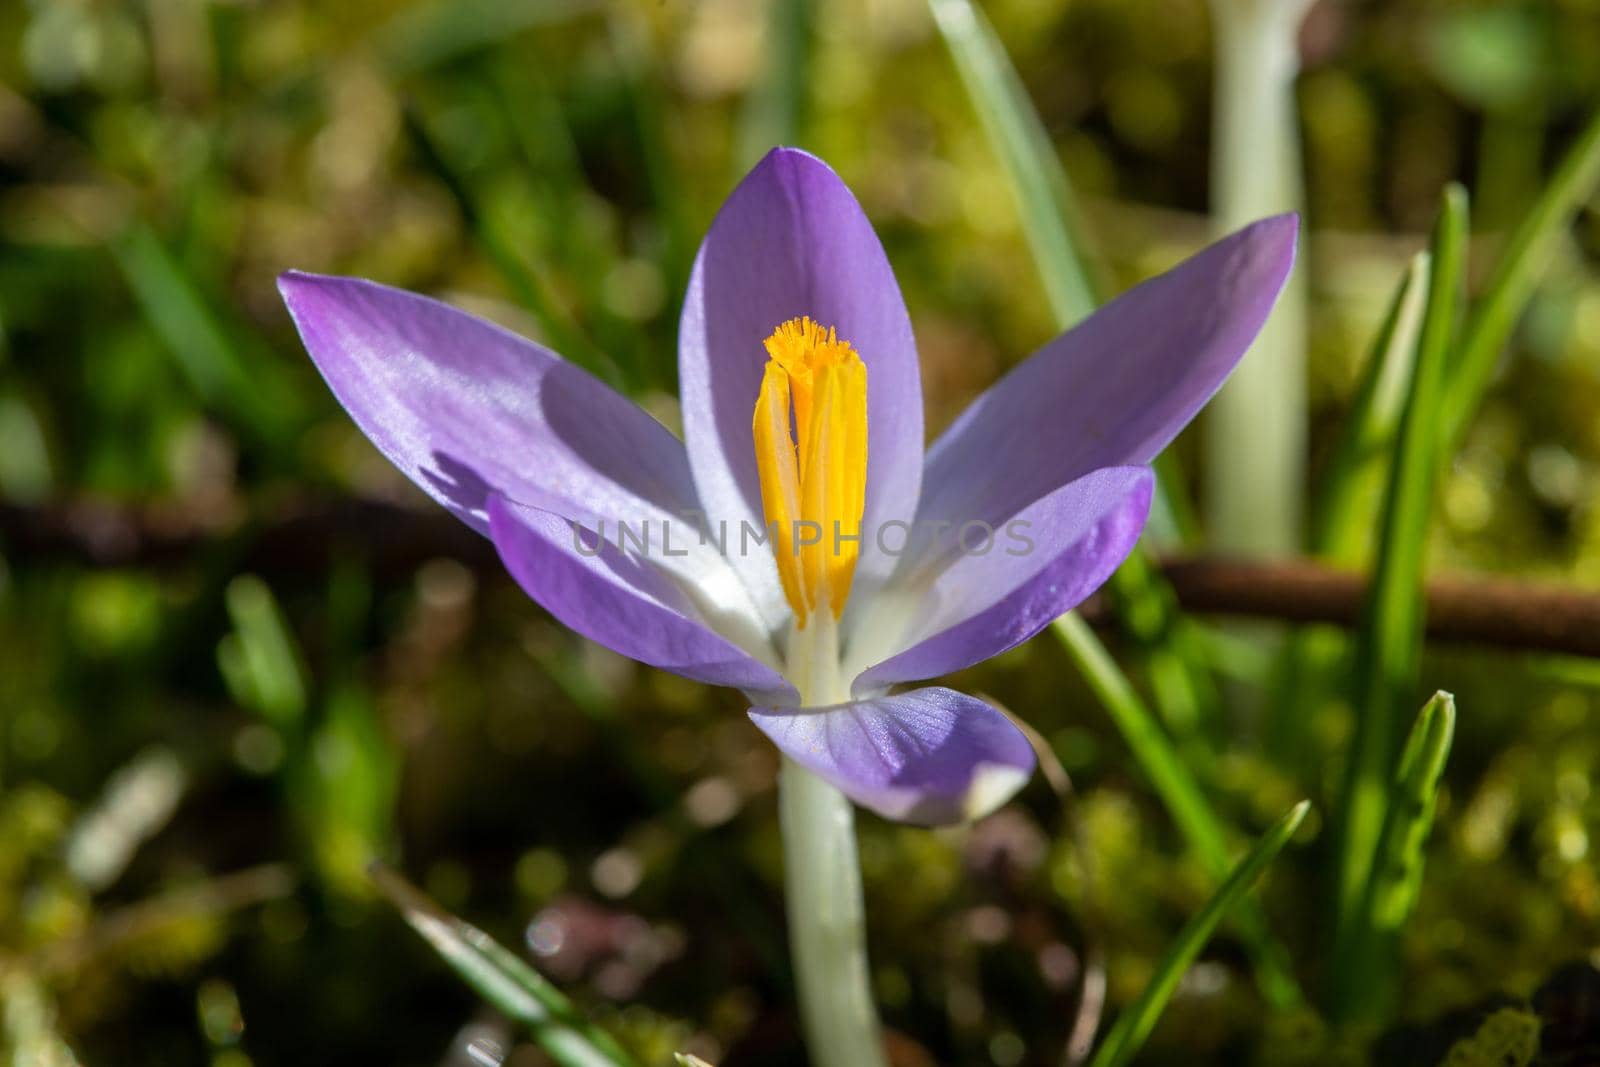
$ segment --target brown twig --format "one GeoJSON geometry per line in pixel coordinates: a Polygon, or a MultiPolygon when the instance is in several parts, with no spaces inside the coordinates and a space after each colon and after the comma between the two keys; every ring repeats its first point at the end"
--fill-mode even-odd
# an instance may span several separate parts
{"type": "MultiPolygon", "coordinates": [[[[233,566],[282,580],[321,573],[334,560],[359,558],[381,577],[404,577],[430,558],[451,558],[487,573],[501,570],[491,544],[439,509],[423,510],[381,500],[353,499],[269,512],[222,523],[200,521],[181,512],[93,503],[37,507],[0,504],[0,548],[17,568],[62,561],[94,566],[172,568],[221,552],[233,566]]],[[[1600,657],[1600,592],[1499,578],[1453,576],[1432,578],[1427,585],[1427,634],[1429,639],[1600,657]]],[[[1366,577],[1310,561],[1260,562],[1199,556],[1167,559],[1160,565],[1184,610],[1199,614],[1350,626],[1358,622],[1366,596],[1366,577]]],[[[1094,622],[1106,619],[1105,605],[1093,600],[1083,610],[1094,622]]]]}
{"type": "MultiPolygon", "coordinates": [[[[1501,647],[1600,656],[1600,592],[1499,578],[1453,576],[1430,578],[1426,586],[1427,637],[1437,641],[1485,644],[1501,647]]],[[[1310,561],[1256,562],[1199,557],[1168,560],[1162,568],[1183,607],[1190,612],[1351,626],[1358,621],[1366,599],[1366,576],[1333,569],[1310,561]]]]}

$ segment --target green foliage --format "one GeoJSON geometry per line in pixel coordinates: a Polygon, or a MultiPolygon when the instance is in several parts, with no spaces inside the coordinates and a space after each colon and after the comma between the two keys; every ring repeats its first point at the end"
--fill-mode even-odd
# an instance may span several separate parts
{"type": "Polygon", "coordinates": [[[1396,932],[1412,912],[1420,893],[1423,873],[1423,852],[1437,809],[1437,794],[1454,733],[1455,705],[1453,694],[1439,693],[1426,704],[1413,727],[1401,757],[1378,850],[1378,860],[1371,883],[1370,923],[1378,933],[1396,932]]]}
{"type": "Polygon", "coordinates": [[[1320,487],[1319,506],[1314,510],[1310,542],[1312,551],[1346,565],[1358,566],[1369,553],[1372,533],[1365,506],[1380,493],[1385,471],[1385,458],[1391,454],[1415,372],[1419,330],[1431,282],[1430,255],[1420,252],[1411,262],[1392,299],[1362,367],[1362,373],[1320,487]]]}
{"type": "Polygon", "coordinates": [[[262,715],[281,731],[292,734],[300,729],[307,698],[299,658],[281,613],[267,585],[256,576],[242,576],[229,583],[225,599],[234,630],[219,642],[217,654],[218,666],[236,701],[262,715]]]}
{"type": "Polygon", "coordinates": [[[1091,1059],[1089,1067],[1122,1067],[1138,1053],[1189,966],[1193,963],[1224,916],[1244,898],[1250,888],[1295,833],[1310,808],[1310,801],[1302,801],[1281,818],[1237,865],[1200,912],[1187,923],[1162,958],[1142,996],[1125,1010],[1091,1059]]]}
{"type": "Polygon", "coordinates": [[[1423,618],[1421,596],[1424,556],[1437,476],[1439,431],[1446,367],[1461,300],[1467,232],[1466,195],[1458,186],[1446,190],[1430,249],[1432,268],[1415,364],[1402,411],[1378,535],[1372,585],[1355,655],[1353,699],[1357,720],[1341,802],[1338,865],[1335,872],[1336,916],[1333,985],[1341,1002],[1368,979],[1357,967],[1340,962],[1364,954],[1356,947],[1370,934],[1360,904],[1367,894],[1388,809],[1398,711],[1415,685],[1421,662],[1423,618]]]}
{"type": "Polygon", "coordinates": [[[1452,370],[1441,431],[1445,452],[1453,451],[1479,407],[1506,342],[1527,305],[1541,272],[1546,268],[1563,233],[1569,230],[1574,217],[1593,196],[1600,179],[1600,110],[1597,110],[1511,237],[1465,327],[1459,350],[1452,358],[1452,370]]]}
{"type": "Polygon", "coordinates": [[[1508,1007],[1491,1014],[1473,1035],[1454,1043],[1440,1067],[1527,1067],[1534,1062],[1538,1053],[1541,1021],[1537,1015],[1523,1008],[1508,1007]]]}
{"type": "MultiPolygon", "coordinates": [[[[1228,836],[1224,825],[1160,725],[1099,639],[1078,614],[1070,613],[1054,621],[1053,630],[1120,731],[1132,753],[1187,842],[1216,880],[1226,878],[1230,867],[1228,836]]],[[[1301,993],[1288,967],[1286,954],[1267,929],[1263,915],[1248,899],[1241,908],[1241,924],[1252,943],[1259,980],[1267,997],[1282,1006],[1298,1002],[1301,993]]]]}

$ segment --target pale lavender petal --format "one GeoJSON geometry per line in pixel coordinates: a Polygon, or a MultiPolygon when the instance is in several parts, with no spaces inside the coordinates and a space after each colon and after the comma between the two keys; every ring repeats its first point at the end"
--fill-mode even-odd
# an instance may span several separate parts
{"type": "Polygon", "coordinates": [[[359,279],[289,273],[279,278],[280,289],[311,356],[341,403],[387,458],[448,509],[482,533],[489,533],[488,500],[496,494],[580,521],[593,530],[600,522],[660,530],[670,523],[690,546],[689,553],[656,562],[720,596],[734,637],[752,648],[767,642],[767,630],[742,583],[713,547],[690,536],[698,503],[683,443],[635,404],[541,346],[435,300],[359,279]]]}
{"type": "Polygon", "coordinates": [[[696,509],[697,500],[683,445],[667,429],[628,400],[547,349],[488,322],[431,299],[361,279],[288,272],[278,284],[307,349],[339,401],[388,459],[443,505],[480,532],[488,533],[487,500],[494,493],[568,514],[634,521],[696,509]]]}
{"type": "MultiPolygon", "coordinates": [[[[923,584],[909,578],[903,591],[900,577],[881,601],[889,607],[863,619],[856,638],[867,646],[851,653],[852,664],[872,664],[853,683],[854,692],[869,693],[896,683],[937,677],[971,665],[1015,647],[1093,593],[1124,560],[1137,541],[1149,511],[1154,479],[1149,467],[1117,467],[1095,471],[1042,498],[997,529],[991,547],[981,555],[958,551],[952,562],[935,566],[935,575],[923,584]],[[872,632],[873,625],[898,630],[897,637],[872,632]]],[[[981,548],[982,540],[967,538],[969,548],[981,548]]]]}
{"type": "Polygon", "coordinates": [[[798,696],[772,666],[724,638],[706,621],[707,612],[683,587],[649,561],[615,547],[610,529],[605,540],[552,512],[513,503],[496,494],[488,502],[491,537],[507,569],[528,595],[569,628],[623,655],[698,681],[744,689],[755,698],[794,703],[798,696]]]}
{"type": "Polygon", "coordinates": [[[789,758],[840,789],[853,801],[890,819],[926,825],[938,825],[979,818],[1009,800],[1031,777],[1037,759],[1026,737],[1001,713],[981,700],[944,688],[924,688],[900,694],[823,708],[756,707],[749,712],[753,721],[789,758]]]}
{"type": "Polygon", "coordinates": [[[929,450],[919,520],[1002,521],[1033,501],[1097,468],[1149,463],[1197,413],[1247,350],[1271,309],[1294,260],[1297,219],[1286,214],[1258,222],[1209,247],[1171,271],[1134,288],[1042,348],[974,402],[929,450]]]}
{"type": "MultiPolygon", "coordinates": [[[[910,323],[896,280],[871,225],[850,191],[825,163],[802,151],[778,148],[766,156],[731,194],[711,227],[695,261],[680,328],[680,376],[685,438],[700,498],[713,518],[727,521],[736,536],[741,522],[764,525],[751,423],[766,354],[761,344],[781,322],[804,315],[833,327],[857,348],[867,368],[869,436],[865,523],[868,530],[887,520],[909,521],[915,511],[922,469],[923,429],[919,367],[910,323]]],[[[764,549],[741,559],[748,584],[761,583],[769,607],[782,611],[775,566],[764,549]]],[[[895,564],[868,542],[863,544],[856,579],[857,595],[866,595],[895,564]]]]}

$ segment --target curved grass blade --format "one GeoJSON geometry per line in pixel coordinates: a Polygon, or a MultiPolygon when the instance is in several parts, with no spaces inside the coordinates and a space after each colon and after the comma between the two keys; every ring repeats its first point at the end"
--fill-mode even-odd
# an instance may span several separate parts
{"type": "MultiPolygon", "coordinates": [[[[1070,612],[1055,621],[1052,628],[1102,702],[1185,839],[1214,877],[1223,879],[1231,868],[1227,832],[1169,738],[1100,640],[1078,614],[1070,612]]],[[[1272,937],[1261,910],[1248,900],[1239,912],[1239,926],[1251,950],[1257,978],[1265,997],[1276,1006],[1286,1007],[1298,1004],[1303,996],[1289,968],[1287,953],[1272,937]]]]}
{"type": "MultiPolygon", "coordinates": [[[[1446,366],[1461,299],[1467,232],[1467,198],[1460,185],[1447,187],[1430,246],[1433,266],[1415,367],[1402,416],[1380,525],[1373,581],[1357,643],[1354,673],[1356,722],[1337,826],[1335,960],[1347,955],[1339,946],[1348,938],[1364,936],[1361,908],[1385,821],[1393,773],[1397,718],[1418,677],[1423,629],[1422,568],[1437,473],[1446,366]]],[[[1334,974],[1333,989],[1344,988],[1359,976],[1334,974]]]]}
{"type": "Polygon", "coordinates": [[[1370,515],[1361,507],[1382,472],[1381,458],[1389,453],[1396,434],[1415,366],[1418,339],[1429,286],[1431,259],[1426,250],[1414,256],[1393,297],[1376,336],[1334,450],[1314,513],[1311,540],[1312,552],[1342,563],[1359,564],[1363,555],[1362,548],[1371,531],[1370,515]]]}
{"type": "Polygon", "coordinates": [[[1090,1067],[1121,1067],[1132,1059],[1147,1038],[1185,973],[1229,910],[1247,899],[1246,893],[1294,834],[1310,808],[1310,801],[1301,801],[1278,821],[1232,871],[1204,907],[1186,923],[1161,960],[1150,982],[1137,1000],[1123,1011],[1090,1063],[1090,1067]]]}
{"type": "MultiPolygon", "coordinates": [[[[1066,330],[1094,311],[1104,293],[1084,252],[1086,244],[1073,190],[1042,122],[994,30],[971,0],[929,0],[930,7],[976,112],[1003,167],[1015,199],[1027,241],[1058,328],[1066,330]]],[[[1154,461],[1158,482],[1148,532],[1161,542],[1186,542],[1196,537],[1198,526],[1191,503],[1177,488],[1180,483],[1171,460],[1163,454],[1154,461]]]]}
{"type": "MultiPolygon", "coordinates": [[[[1058,326],[1065,330],[1092,312],[1098,302],[1097,288],[1081,252],[1083,246],[1072,189],[1042,123],[994,31],[970,0],[930,0],[930,6],[978,116],[1011,184],[1031,252],[1058,326]]],[[[1138,551],[1116,574],[1113,587],[1123,612],[1143,644],[1165,719],[1182,733],[1192,732],[1214,710],[1215,690],[1195,628],[1178,614],[1172,591],[1138,551]]],[[[1151,530],[1160,540],[1182,541],[1193,528],[1192,509],[1171,488],[1176,482],[1169,460],[1159,457],[1156,465],[1159,483],[1151,530]]]]}
{"type": "MultiPolygon", "coordinates": [[[[1389,305],[1377,333],[1312,510],[1310,545],[1314,554],[1351,567],[1364,565],[1371,550],[1373,502],[1381,498],[1386,457],[1390,454],[1414,370],[1418,339],[1431,271],[1431,258],[1425,250],[1414,256],[1389,305]]],[[[1273,712],[1267,739],[1268,750],[1276,757],[1298,764],[1306,749],[1307,709],[1321,706],[1335,685],[1339,664],[1349,648],[1346,635],[1311,626],[1294,631],[1284,648],[1274,678],[1273,712]]]]}
{"type": "Polygon", "coordinates": [[[1490,384],[1498,357],[1532,293],[1557,239],[1600,185],[1600,111],[1596,112],[1564,159],[1550,183],[1519,226],[1496,265],[1486,291],[1474,309],[1452,369],[1440,431],[1446,455],[1454,451],[1490,384]]]}
{"type": "Polygon", "coordinates": [[[404,918],[466,982],[499,1010],[527,1026],[536,1042],[560,1067],[635,1067],[635,1063],[611,1036],[579,1015],[565,995],[518,956],[475,927],[445,912],[389,867],[376,862],[368,869],[379,888],[400,910],[404,918]]]}
{"type": "Polygon", "coordinates": [[[1024,233],[1039,269],[1053,313],[1063,329],[1088,315],[1097,305],[1096,287],[1081,256],[1070,184],[1058,161],[1046,131],[991,26],[969,0],[930,0],[930,7],[981,122],[1004,167],[1024,223],[1024,233]]]}

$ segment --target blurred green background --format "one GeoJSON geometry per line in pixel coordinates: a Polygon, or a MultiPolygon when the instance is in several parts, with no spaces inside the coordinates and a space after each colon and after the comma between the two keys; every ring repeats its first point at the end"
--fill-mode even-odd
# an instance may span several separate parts
{"type": "MultiPolygon", "coordinates": [[[[367,859],[382,855],[446,906],[518,946],[651,1064],[682,1048],[730,1066],[801,1063],[786,962],[773,786],[777,762],[737,699],[617,659],[557,626],[369,446],[320,384],[273,289],[284,268],[358,274],[440,296],[558,347],[674,423],[676,312],[698,238],[737,177],[776,140],[801,144],[829,160],[860,197],[886,244],[917,326],[931,431],[1054,330],[1004,175],[921,0],[438,0],[317,4],[284,0],[0,0],[0,1045],[15,1064],[543,1064],[436,960],[365,877],[367,859]]],[[[976,828],[931,832],[862,819],[876,988],[902,1064],[1054,1064],[1075,1016],[1084,968],[1103,955],[1112,1006],[1137,994],[1170,936],[1211,887],[1060,647],[1046,636],[958,679],[1012,707],[1047,737],[1077,785],[1067,812],[1041,782],[976,828]]],[[[1488,263],[1600,98],[1600,2],[1321,2],[1306,20],[1299,92],[1308,182],[1313,470],[1325,459],[1385,302],[1451,178],[1473,190],[1473,264],[1488,263]]],[[[1335,1043],[1309,1011],[1263,1016],[1239,945],[1226,929],[1181,990],[1141,1062],[1169,1063],[1436,1061],[1471,1025],[1446,1016],[1497,994],[1524,999],[1600,944],[1600,884],[1594,864],[1600,668],[1559,657],[1442,647],[1429,651],[1423,681],[1457,692],[1463,705],[1420,908],[1406,933],[1400,1021],[1335,1043]]],[[[985,5],[1080,195],[1093,262],[1114,291],[1167,266],[1207,240],[1211,42],[1204,0],[996,0],[985,5]]],[[[1495,390],[1441,484],[1430,566],[1594,585],[1600,576],[1600,217],[1589,210],[1558,246],[1495,390]]],[[[1306,707],[1304,758],[1267,759],[1248,701],[1228,705],[1185,753],[1222,811],[1254,833],[1304,794],[1321,803],[1337,781],[1350,715],[1339,703],[1306,707]]],[[[1323,945],[1319,877],[1329,849],[1316,815],[1264,892],[1273,925],[1313,977],[1323,945]]],[[[1143,686],[1140,645],[1104,631],[1143,686]]],[[[1202,476],[1188,437],[1176,449],[1191,482],[1202,476]]]]}

